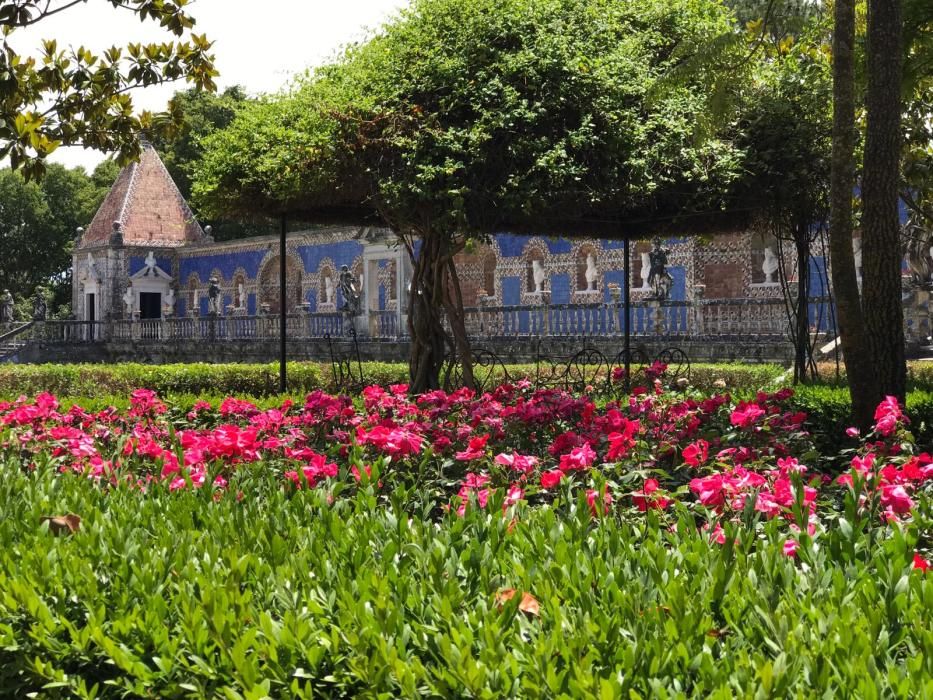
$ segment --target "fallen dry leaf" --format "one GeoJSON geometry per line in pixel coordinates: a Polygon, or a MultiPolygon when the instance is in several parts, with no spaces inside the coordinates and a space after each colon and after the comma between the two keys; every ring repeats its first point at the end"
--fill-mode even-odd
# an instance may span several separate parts
{"type": "Polygon", "coordinates": [[[63,516],[42,516],[39,522],[48,522],[49,530],[55,535],[72,534],[76,532],[80,529],[81,518],[75,514],[68,514],[63,516]]]}
{"type": "MultiPolygon", "coordinates": [[[[539,602],[533,595],[528,592],[524,592],[518,607],[519,610],[533,616],[540,616],[540,606],[539,602]]],[[[516,594],[516,589],[504,589],[496,593],[495,599],[498,606],[501,610],[502,605],[512,599],[516,594]]]]}

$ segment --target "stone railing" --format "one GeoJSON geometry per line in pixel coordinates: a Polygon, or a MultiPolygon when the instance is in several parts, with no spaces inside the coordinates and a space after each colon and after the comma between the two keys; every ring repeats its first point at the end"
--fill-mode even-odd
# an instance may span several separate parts
{"type": "MultiPolygon", "coordinates": [[[[785,337],[788,326],[786,307],[782,299],[731,299],[727,300],[676,301],[662,302],[636,301],[631,304],[629,319],[631,333],[635,336],[667,338],[698,338],[759,340],[785,337]]],[[[23,340],[69,343],[118,340],[163,342],[167,341],[200,342],[271,340],[279,338],[280,318],[274,315],[252,316],[229,315],[139,320],[117,320],[93,322],[71,321],[39,321],[19,336],[23,340]]],[[[467,334],[475,338],[622,336],[625,329],[625,314],[621,303],[607,303],[521,306],[484,306],[464,309],[467,334]]],[[[377,311],[351,321],[339,313],[300,313],[287,316],[287,337],[293,340],[347,337],[352,322],[361,340],[397,340],[407,336],[407,330],[395,311],[377,311]]],[[[827,303],[827,299],[812,299],[811,309],[827,303]]]]}

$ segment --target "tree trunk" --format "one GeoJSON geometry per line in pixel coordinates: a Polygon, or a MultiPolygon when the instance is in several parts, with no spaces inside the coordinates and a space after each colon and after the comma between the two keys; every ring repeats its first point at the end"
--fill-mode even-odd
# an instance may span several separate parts
{"type": "Polygon", "coordinates": [[[898,205],[899,170],[901,149],[902,20],[900,0],[869,0],[868,24],[866,115],[866,130],[862,184],[863,218],[863,309],[869,349],[877,379],[872,400],[877,404],[886,395],[894,395],[903,401],[906,391],[901,272],[902,259],[898,205]]]}
{"type": "Polygon", "coordinates": [[[795,315],[796,326],[795,337],[795,356],[794,379],[795,383],[806,383],[808,376],[808,370],[810,354],[809,313],[810,241],[808,228],[797,226],[794,234],[797,262],[797,293],[795,315]]]}
{"type": "Polygon", "coordinates": [[[454,355],[462,371],[463,386],[472,389],[476,388],[473,372],[473,357],[465,326],[465,317],[459,280],[453,255],[447,259],[447,278],[444,285],[445,294],[444,303],[453,338],[454,355]]]}
{"type": "Polygon", "coordinates": [[[443,267],[444,249],[442,236],[426,235],[421,238],[422,244],[417,256],[412,256],[413,269],[410,296],[408,322],[410,339],[410,379],[409,392],[419,394],[439,388],[439,374],[444,361],[446,335],[442,323],[441,311],[443,307],[444,281],[443,267]]]}
{"type": "MultiPolygon", "coordinates": [[[[451,346],[451,359],[461,371],[464,387],[475,388],[472,366],[472,355],[465,328],[463,305],[454,258],[460,247],[453,244],[448,236],[433,231],[421,235],[421,246],[417,256],[412,256],[413,269],[408,324],[411,341],[409,390],[413,395],[440,388],[439,376],[444,363],[446,348],[451,346]],[[443,326],[443,311],[445,310],[452,333],[452,339],[443,326]]],[[[414,245],[409,248],[413,253],[414,245]]]]}
{"type": "Polygon", "coordinates": [[[855,420],[864,428],[871,423],[874,407],[875,381],[866,339],[852,245],[852,201],[855,184],[855,99],[854,86],[855,0],[836,0],[834,11],[833,54],[833,118],[829,240],[832,282],[836,304],[838,326],[855,420]]]}

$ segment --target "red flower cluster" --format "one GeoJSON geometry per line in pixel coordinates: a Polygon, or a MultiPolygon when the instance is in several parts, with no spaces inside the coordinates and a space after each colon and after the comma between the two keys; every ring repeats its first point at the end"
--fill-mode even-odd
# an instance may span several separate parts
{"type": "MultiPolygon", "coordinates": [[[[250,464],[274,474],[288,490],[325,487],[343,472],[352,488],[382,488],[417,474],[443,474],[439,489],[454,513],[465,515],[471,502],[483,510],[494,502],[515,519],[522,504],[546,504],[569,493],[583,495],[593,516],[657,511],[662,518],[677,503],[699,511],[714,542],[726,541],[723,525],[749,512],[787,526],[785,553],[795,557],[806,537],[818,536],[832,500],[854,491],[860,505],[889,521],[909,518],[923,485],[933,479],[933,457],[910,453],[902,428],[907,419],[897,401],[889,397],[877,408],[875,428],[852,460],[850,472],[834,480],[799,461],[813,449],[802,414],[789,408],[789,389],[735,404],[727,394],[707,397],[639,390],[623,401],[597,406],[592,400],[555,390],[535,390],[526,382],[516,382],[478,396],[468,390],[409,396],[404,385],[366,388],[358,401],[314,391],[301,406],[288,402],[264,411],[247,400],[228,398],[216,409],[201,400],[183,414],[167,406],[151,390],[134,391],[127,412],[110,408],[93,414],[75,406],[65,412],[49,393],[0,405],[0,454],[23,456],[34,465],[47,458],[63,473],[76,473],[107,482],[124,481],[145,488],[164,481],[171,490],[210,487],[221,497],[241,468],[250,464]]],[[[918,553],[916,568],[929,566],[918,553]]]]}

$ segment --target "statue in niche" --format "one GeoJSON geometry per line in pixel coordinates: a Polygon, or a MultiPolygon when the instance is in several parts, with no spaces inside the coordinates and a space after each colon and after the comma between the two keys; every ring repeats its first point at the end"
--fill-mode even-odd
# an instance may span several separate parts
{"type": "Polygon", "coordinates": [[[362,312],[361,305],[361,294],[362,286],[360,281],[358,281],[347,265],[342,265],[339,277],[339,285],[343,298],[343,306],[341,310],[349,317],[359,316],[362,312]]]}
{"type": "Polygon", "coordinates": [[[666,265],[668,260],[668,251],[663,248],[661,242],[660,238],[655,238],[653,242],[653,247],[649,254],[649,260],[650,264],[648,281],[650,286],[653,291],[651,298],[658,301],[663,301],[668,299],[673,283],[673,279],[666,269],[666,265]]]}
{"type": "Polygon", "coordinates": [[[124,304],[127,317],[131,318],[134,312],[135,300],[135,294],[131,283],[130,283],[122,296],[122,300],[124,304]]]}
{"type": "Polygon", "coordinates": [[[222,297],[218,279],[214,275],[209,279],[208,298],[209,296],[208,307],[208,312],[212,315],[220,315],[222,312],[222,297]]]}
{"type": "Polygon", "coordinates": [[[175,301],[175,296],[174,289],[169,288],[164,301],[163,306],[163,316],[169,316],[174,315],[175,301]]]}
{"type": "Polygon", "coordinates": [[[596,282],[598,274],[595,261],[595,256],[590,252],[586,257],[586,266],[585,277],[587,286],[586,291],[591,292],[596,291],[596,282]]]}
{"type": "Polygon", "coordinates": [[[8,289],[5,289],[0,297],[0,324],[7,324],[12,323],[13,319],[14,300],[12,295],[8,289]]]}
{"type": "Polygon", "coordinates": [[[642,290],[650,290],[651,286],[649,280],[651,272],[651,264],[649,252],[641,252],[641,267],[640,274],[642,282],[642,290]]]}
{"type": "Polygon", "coordinates": [[[764,257],[762,265],[762,271],[765,276],[765,284],[774,284],[774,274],[778,271],[779,261],[772,248],[769,246],[764,248],[764,257]]]}
{"type": "Polygon", "coordinates": [[[325,299],[324,300],[326,304],[334,304],[334,284],[332,276],[329,274],[324,277],[324,295],[325,299]]]}
{"type": "Polygon", "coordinates": [[[92,253],[89,252],[87,256],[86,267],[86,279],[91,279],[96,281],[100,280],[100,275],[96,265],[96,261],[92,253]]]}
{"type": "Polygon", "coordinates": [[[539,260],[532,260],[532,278],[534,285],[534,293],[539,294],[544,291],[543,287],[545,279],[545,273],[542,262],[539,260]]]}
{"type": "Polygon", "coordinates": [[[236,308],[241,309],[246,306],[246,299],[245,286],[242,281],[237,284],[237,291],[236,308]]]}
{"type": "Polygon", "coordinates": [[[192,307],[189,311],[189,316],[195,316],[200,315],[200,288],[194,286],[193,290],[192,301],[192,307]]]}
{"type": "Polygon", "coordinates": [[[33,301],[33,320],[38,321],[46,321],[48,313],[44,289],[41,288],[37,288],[33,301]]]}

